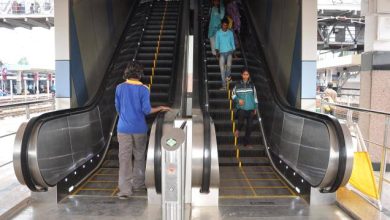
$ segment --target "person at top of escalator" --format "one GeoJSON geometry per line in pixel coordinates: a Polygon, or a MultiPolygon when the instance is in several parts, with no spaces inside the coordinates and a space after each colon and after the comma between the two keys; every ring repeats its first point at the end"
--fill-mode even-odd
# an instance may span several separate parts
{"type": "Polygon", "coordinates": [[[235,44],[238,49],[240,45],[239,44],[238,35],[240,34],[241,24],[241,17],[239,9],[239,4],[242,2],[239,0],[225,0],[226,10],[228,16],[232,21],[232,28],[234,35],[235,44]]]}
{"type": "Polygon", "coordinates": [[[215,39],[215,50],[216,48],[217,57],[219,60],[219,64],[221,75],[222,81],[222,85],[221,89],[226,91],[226,82],[231,80],[231,66],[232,64],[233,54],[235,50],[235,46],[233,33],[232,31],[228,29],[228,21],[225,17],[221,23],[221,29],[217,31],[215,39]]]}
{"type": "Polygon", "coordinates": [[[225,15],[225,11],[224,4],[218,0],[212,0],[213,6],[210,10],[209,16],[210,16],[209,20],[208,37],[210,41],[210,44],[212,52],[213,55],[216,56],[215,43],[215,36],[218,30],[220,29],[221,21],[224,17],[225,15]]]}
{"type": "Polygon", "coordinates": [[[126,81],[120,84],[116,87],[115,98],[115,107],[119,117],[117,128],[119,147],[119,175],[118,186],[119,190],[118,195],[119,199],[127,199],[132,195],[133,191],[145,190],[145,157],[147,138],[147,133],[148,129],[145,117],[146,115],[162,111],[169,111],[170,108],[163,106],[152,108],[150,102],[150,93],[149,88],[141,83],[140,80],[143,74],[143,65],[135,61],[129,63],[125,69],[123,77],[126,81]],[[132,157],[134,154],[134,165],[132,162],[132,157]]]}
{"type": "Polygon", "coordinates": [[[238,117],[238,125],[234,133],[235,137],[237,138],[239,137],[239,133],[244,126],[245,121],[246,123],[245,135],[243,138],[242,144],[246,147],[250,147],[250,136],[252,128],[253,118],[256,114],[258,108],[258,104],[257,95],[255,87],[253,83],[250,79],[250,74],[248,69],[244,68],[241,72],[242,81],[234,86],[232,93],[232,98],[235,104],[236,114],[237,119],[238,117]]]}

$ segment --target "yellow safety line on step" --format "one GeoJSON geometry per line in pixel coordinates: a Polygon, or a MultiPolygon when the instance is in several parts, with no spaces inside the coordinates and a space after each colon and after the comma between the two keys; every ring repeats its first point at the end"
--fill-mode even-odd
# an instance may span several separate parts
{"type": "Polygon", "coordinates": [[[240,167],[240,169],[245,178],[245,179],[250,187],[252,191],[254,196],[257,196],[256,192],[250,182],[244,170],[240,167]]]}
{"type": "Polygon", "coordinates": [[[274,172],[276,177],[277,177],[279,181],[283,183],[288,189],[291,194],[295,196],[297,196],[297,194],[289,187],[288,186],[285,181],[281,178],[280,178],[276,172],[274,172]]]}
{"type": "Polygon", "coordinates": [[[86,184],[90,181],[92,180],[90,179],[92,179],[98,174],[94,173],[96,174],[91,175],[85,182],[72,193],[72,195],[77,195],[77,193],[79,193],[86,184]]]}
{"type": "Polygon", "coordinates": [[[239,150],[240,149],[236,148],[236,158],[239,158],[240,152],[239,154],[239,150]]]}
{"type": "Polygon", "coordinates": [[[162,21],[160,26],[160,30],[157,43],[156,51],[154,57],[152,69],[152,72],[150,78],[150,84],[148,85],[149,89],[150,90],[151,90],[151,86],[153,83],[153,78],[155,74],[155,70],[157,63],[159,53],[160,49],[160,45],[161,37],[163,33],[163,30],[165,21],[165,17],[167,9],[167,3],[166,1],[164,12],[162,21]]]}
{"type": "Polygon", "coordinates": [[[119,181],[115,181],[103,180],[94,180],[92,181],[92,180],[88,182],[95,183],[115,183],[119,181]]]}
{"type": "Polygon", "coordinates": [[[80,190],[85,191],[111,191],[116,189],[114,188],[83,188],[80,190]]]}
{"type": "Polygon", "coordinates": [[[96,176],[118,176],[118,174],[96,174],[96,176]]]}
{"type": "Polygon", "coordinates": [[[111,195],[111,197],[114,197],[119,190],[118,186],[113,192],[111,195]]]}

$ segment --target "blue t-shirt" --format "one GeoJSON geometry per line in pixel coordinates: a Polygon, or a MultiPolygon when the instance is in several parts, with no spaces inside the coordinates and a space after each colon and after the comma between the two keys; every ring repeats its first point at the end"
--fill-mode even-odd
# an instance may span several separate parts
{"type": "Polygon", "coordinates": [[[117,86],[115,96],[115,104],[116,110],[119,115],[119,119],[117,129],[117,133],[134,134],[138,134],[147,133],[148,128],[145,117],[147,115],[151,112],[150,95],[149,89],[140,82],[138,81],[127,80],[125,83],[122,83],[117,86]]]}
{"type": "Polygon", "coordinates": [[[219,30],[218,30],[216,34],[215,45],[215,49],[219,50],[220,53],[233,52],[235,49],[234,36],[232,31],[230,30],[224,31],[221,29],[219,30]]]}

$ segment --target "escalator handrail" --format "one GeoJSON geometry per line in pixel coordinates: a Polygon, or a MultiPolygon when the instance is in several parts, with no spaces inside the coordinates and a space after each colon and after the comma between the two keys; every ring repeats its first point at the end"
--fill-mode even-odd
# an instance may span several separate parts
{"type": "MultiPolygon", "coordinates": [[[[184,9],[183,11],[184,4],[184,0],[180,0],[180,7],[179,5],[180,12],[178,18],[178,24],[176,28],[176,38],[177,40],[174,45],[174,53],[176,54],[180,54],[180,45],[184,43],[182,39],[181,38],[182,32],[184,28],[182,27],[183,23],[183,17],[184,9]]],[[[174,108],[180,108],[180,101],[174,94],[178,92],[175,90],[177,85],[175,83],[174,85],[174,80],[171,80],[170,85],[171,91],[170,89],[169,99],[174,108]]],[[[173,67],[173,72],[178,73],[179,69],[179,67],[177,63],[177,59],[173,59],[172,65],[173,67]]],[[[182,56],[177,56],[180,57],[182,56]]]]}
{"type": "Polygon", "coordinates": [[[163,131],[164,117],[165,113],[158,113],[158,114],[155,120],[156,120],[156,128],[154,140],[155,141],[154,152],[154,172],[155,186],[156,192],[160,194],[162,189],[161,170],[162,158],[161,139],[163,135],[163,131]]]}
{"type": "MultiPolygon", "coordinates": [[[[337,137],[337,141],[339,153],[339,162],[336,177],[332,185],[326,189],[322,189],[322,192],[326,192],[328,193],[335,192],[341,185],[343,181],[347,165],[347,156],[346,141],[344,137],[342,128],[340,124],[335,117],[329,116],[295,108],[290,106],[279,94],[276,89],[275,81],[272,75],[269,67],[267,62],[263,62],[265,67],[265,71],[270,80],[271,91],[275,91],[276,92],[271,92],[275,102],[280,108],[284,112],[306,118],[316,121],[320,122],[326,125],[328,129],[334,129],[337,137]]],[[[262,48],[260,44],[260,39],[256,31],[255,31],[251,15],[247,16],[247,20],[249,27],[254,33],[256,45],[257,48],[262,48]]],[[[249,8],[246,2],[244,0],[243,5],[249,13],[249,8]]],[[[263,50],[258,50],[262,57],[266,58],[263,50]]]]}
{"type": "MultiPolygon", "coordinates": [[[[203,136],[204,140],[203,155],[203,160],[202,179],[200,193],[210,193],[211,175],[211,126],[212,120],[209,111],[208,83],[207,76],[207,60],[205,50],[205,46],[204,27],[205,23],[203,8],[203,3],[201,9],[202,7],[201,14],[202,20],[203,21],[199,22],[201,32],[197,34],[200,36],[200,42],[202,49],[200,54],[199,52],[200,58],[200,62],[202,62],[203,72],[201,85],[203,85],[202,92],[203,90],[202,101],[203,125],[203,136]]],[[[200,17],[198,14],[198,18],[200,17]]]]}
{"type": "Polygon", "coordinates": [[[143,26],[139,26],[138,29],[138,30],[142,28],[142,32],[138,40],[138,44],[133,57],[133,61],[136,61],[137,56],[139,52],[139,50],[141,46],[141,41],[143,37],[145,32],[144,31],[148,21],[151,14],[151,10],[153,7],[153,5],[154,1],[151,1],[149,6],[151,6],[147,9],[149,9],[145,17],[145,20],[143,26]]]}
{"type": "MultiPolygon", "coordinates": [[[[32,175],[29,168],[29,154],[28,149],[29,143],[31,138],[38,135],[39,128],[37,126],[41,127],[45,123],[52,120],[59,118],[66,117],[71,115],[80,114],[91,111],[96,108],[104,93],[107,83],[107,78],[109,77],[109,73],[112,72],[113,66],[113,62],[120,53],[118,45],[117,47],[112,57],[111,56],[110,64],[107,68],[101,84],[95,96],[85,106],[74,108],[59,110],[43,114],[39,116],[30,119],[27,124],[24,130],[22,139],[21,143],[20,154],[20,162],[23,179],[27,187],[32,191],[43,191],[48,190],[44,187],[37,187],[36,183],[34,183],[32,175]]],[[[136,6],[138,5],[138,1],[134,1],[131,6],[129,14],[127,19],[129,24],[130,20],[130,17],[134,15],[136,6]]],[[[125,28],[118,42],[123,42],[127,28],[125,28]]]]}
{"type": "MultiPolygon", "coordinates": [[[[170,84],[170,88],[169,101],[173,109],[175,109],[183,107],[181,102],[182,100],[179,94],[184,94],[178,86],[179,83],[183,83],[179,80],[184,80],[183,77],[178,77],[180,70],[179,65],[184,65],[176,60],[178,59],[176,58],[184,56],[178,55],[185,53],[181,49],[184,43],[182,39],[184,28],[183,26],[184,2],[183,0],[180,3],[179,7],[178,24],[176,28],[176,39],[174,51],[174,58],[172,63],[173,69],[173,73],[176,73],[176,78],[171,80],[170,84]],[[180,91],[176,91],[175,87],[176,88],[180,91]]],[[[165,117],[166,114],[162,112],[163,113],[159,113],[156,119],[156,130],[154,140],[154,179],[155,189],[158,194],[161,194],[162,188],[161,176],[162,172],[161,173],[162,158],[161,139],[163,135],[163,127],[164,123],[170,123],[165,117]]],[[[166,2],[167,5],[170,2],[166,2]]],[[[183,70],[183,76],[185,73],[183,70]]]]}

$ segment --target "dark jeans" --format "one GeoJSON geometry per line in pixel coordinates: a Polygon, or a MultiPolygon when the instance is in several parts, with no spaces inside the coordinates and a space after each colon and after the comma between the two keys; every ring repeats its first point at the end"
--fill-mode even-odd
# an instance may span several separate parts
{"type": "Polygon", "coordinates": [[[239,109],[236,114],[238,121],[237,130],[240,131],[241,131],[246,122],[245,135],[243,139],[242,144],[245,146],[249,144],[250,144],[250,135],[252,130],[253,118],[253,110],[243,110],[239,109]]]}

